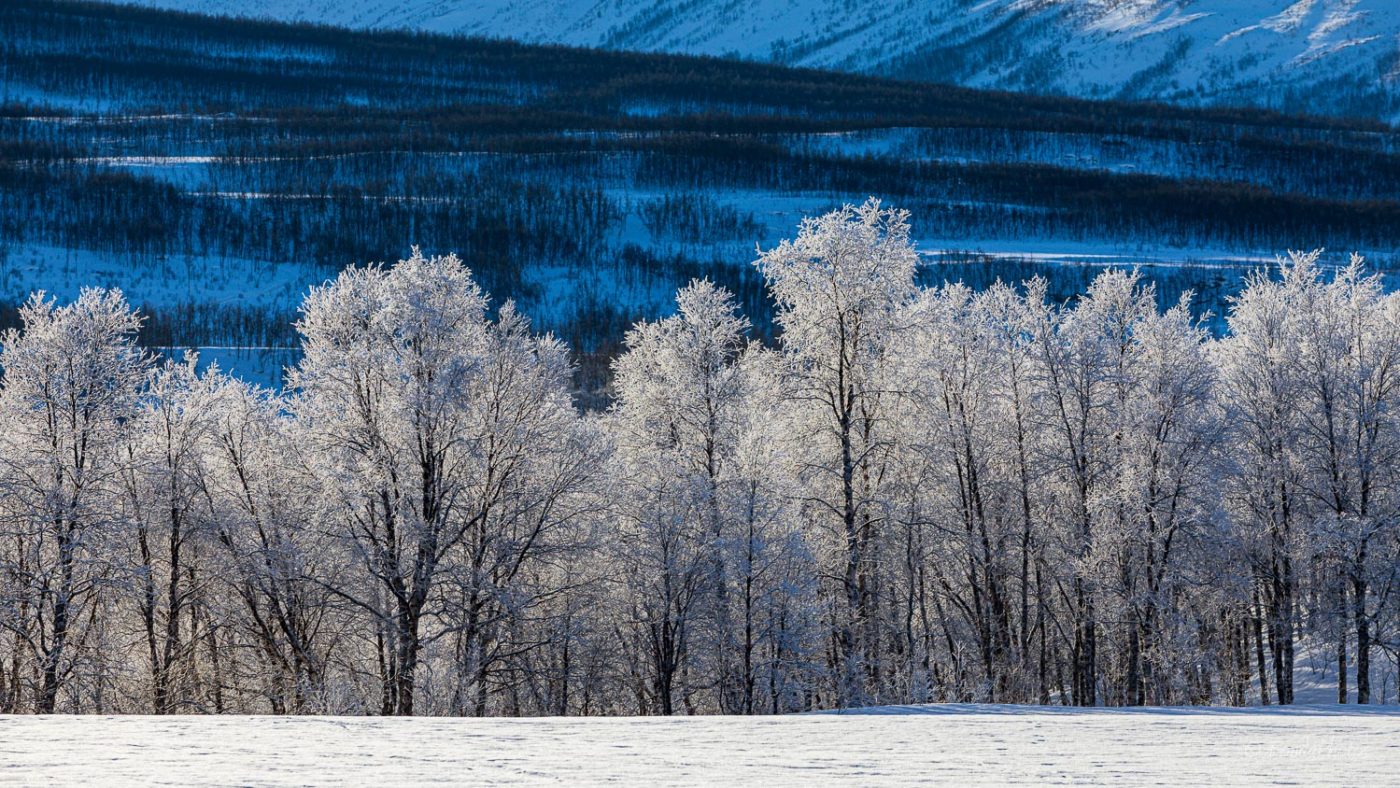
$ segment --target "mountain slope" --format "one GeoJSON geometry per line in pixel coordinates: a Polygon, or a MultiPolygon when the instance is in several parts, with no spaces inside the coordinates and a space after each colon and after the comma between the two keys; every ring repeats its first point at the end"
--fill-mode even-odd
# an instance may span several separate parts
{"type": "Polygon", "coordinates": [[[378,28],[405,28],[609,48],[722,55],[990,87],[1085,96],[1167,100],[1191,104],[1253,104],[1291,111],[1400,118],[1400,4],[1390,0],[917,0],[898,0],[878,5],[845,0],[311,0],[133,0],[141,4],[190,11],[378,28]]]}
{"type": "MultiPolygon", "coordinates": [[[[514,299],[539,327],[566,337],[600,371],[632,321],[669,311],[678,285],[705,276],[735,292],[760,333],[771,329],[771,305],[751,264],[755,246],[793,235],[801,218],[876,195],[910,212],[930,283],[956,279],[973,286],[1045,276],[1057,303],[1075,297],[1106,264],[1141,264],[1166,304],[1191,289],[1201,310],[1220,315],[1247,270],[1287,249],[1359,250],[1384,269],[1400,266],[1400,134],[1375,122],[1035,96],[718,59],[247,21],[53,0],[0,1],[0,329],[32,289],[71,299],[85,285],[120,286],[147,317],[142,339],[152,346],[196,346],[226,351],[286,347],[304,289],[352,262],[401,259],[415,243],[430,253],[458,252],[495,297],[514,299]]],[[[280,370],[282,354],[259,369],[280,370]]]]}

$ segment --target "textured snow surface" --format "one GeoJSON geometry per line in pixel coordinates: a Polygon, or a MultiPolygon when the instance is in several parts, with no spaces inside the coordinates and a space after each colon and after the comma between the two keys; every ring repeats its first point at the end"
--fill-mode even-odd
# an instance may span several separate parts
{"type": "Polygon", "coordinates": [[[1157,98],[1193,102],[1259,102],[1295,108],[1334,99],[1336,89],[1374,91],[1395,98],[1400,92],[1400,3],[1395,0],[901,0],[881,4],[840,0],[366,0],[124,0],[164,8],[378,28],[409,28],[588,46],[735,56],[803,65],[902,75],[981,86],[1051,91],[1097,97],[1157,98]],[[1322,85],[1332,89],[1306,98],[1288,97],[1290,91],[1314,92],[1322,85]]]}
{"type": "Polygon", "coordinates": [[[281,717],[0,717],[0,783],[122,785],[340,785],[610,783],[631,785],[714,784],[782,785],[935,783],[948,785],[1029,783],[1204,785],[1241,784],[1392,784],[1400,770],[1400,712],[1395,708],[1321,706],[1268,709],[1069,710],[985,705],[966,706],[884,707],[853,713],[770,718],[656,718],[484,720],[281,717]]]}

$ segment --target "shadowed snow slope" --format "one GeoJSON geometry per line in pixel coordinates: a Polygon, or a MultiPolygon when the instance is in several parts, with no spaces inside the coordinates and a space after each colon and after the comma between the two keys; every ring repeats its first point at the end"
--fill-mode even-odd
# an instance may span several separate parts
{"type": "Polygon", "coordinates": [[[1087,96],[1161,99],[1184,102],[1261,104],[1298,111],[1400,116],[1400,3],[1390,0],[912,0],[877,4],[830,0],[410,0],[129,0],[141,4],[185,10],[366,27],[400,27],[596,47],[724,55],[983,86],[1087,96]]]}
{"type": "Polygon", "coordinates": [[[1321,706],[1280,709],[1188,709],[1084,710],[978,705],[870,708],[857,713],[758,718],[561,718],[492,720],[421,718],[211,717],[0,717],[0,783],[142,785],[471,784],[569,783],[810,785],[814,783],[887,784],[923,781],[941,784],[1076,783],[1191,785],[1298,783],[1387,784],[1400,771],[1400,709],[1321,706]]]}

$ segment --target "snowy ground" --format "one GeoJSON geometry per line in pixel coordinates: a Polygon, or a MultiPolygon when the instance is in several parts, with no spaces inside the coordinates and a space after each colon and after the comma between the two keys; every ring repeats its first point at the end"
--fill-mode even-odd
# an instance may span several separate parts
{"type": "Polygon", "coordinates": [[[815,783],[874,784],[936,783],[949,785],[1027,783],[1203,785],[1236,784],[1393,784],[1400,771],[1400,708],[1324,706],[1265,709],[1072,710],[990,706],[883,707],[859,713],[763,718],[650,718],[497,720],[253,717],[0,717],[0,783],[94,785],[403,785],[445,782],[462,784],[617,783],[632,785],[706,784],[807,785],[815,783]]]}

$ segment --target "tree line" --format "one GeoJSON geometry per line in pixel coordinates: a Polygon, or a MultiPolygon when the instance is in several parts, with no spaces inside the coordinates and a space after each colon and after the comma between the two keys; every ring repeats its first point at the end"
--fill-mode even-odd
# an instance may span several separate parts
{"type": "MultiPolygon", "coordinates": [[[[117,125],[0,120],[0,126],[24,135],[0,163],[0,234],[19,249],[46,245],[97,252],[118,268],[149,272],[160,258],[183,259],[188,279],[218,275],[224,258],[271,263],[294,278],[313,281],[349,261],[383,259],[403,248],[402,227],[427,251],[455,250],[472,260],[476,278],[493,293],[517,299],[582,352],[617,343],[632,320],[657,314],[676,287],[695,275],[715,279],[736,292],[756,326],[767,331],[773,311],[743,263],[749,244],[793,220],[761,210],[768,196],[820,210],[857,194],[879,192],[920,212],[914,234],[975,248],[987,240],[1024,238],[1238,249],[1285,248],[1307,242],[1334,248],[1386,248],[1395,240],[1400,214],[1395,201],[1324,199],[1237,184],[1079,170],[1043,164],[948,163],[846,155],[838,150],[792,150],[795,140],[684,136],[626,139],[523,138],[454,140],[470,153],[396,149],[412,141],[370,136],[353,140],[367,151],[343,152],[331,141],[301,139],[311,130],[297,126],[276,127],[299,141],[199,163],[182,162],[152,167],[120,163],[127,156],[196,156],[224,143],[222,128],[197,122],[189,129],[167,120],[117,125]],[[553,290],[562,278],[579,295],[561,308],[553,290]],[[114,148],[86,146],[99,129],[111,129],[114,148]]],[[[163,344],[286,344],[283,336],[222,303],[191,304],[210,317],[185,323],[163,344]]],[[[281,294],[251,307],[267,314],[290,312],[294,304],[281,294]]],[[[1223,312],[1212,291],[1201,293],[1206,308],[1223,312]]],[[[1312,191],[1326,192],[1330,181],[1314,183],[1312,191]]],[[[180,307],[158,302],[159,312],[180,307]]]]}
{"type": "Polygon", "coordinates": [[[1358,259],[1332,273],[1303,253],[1247,277],[1216,339],[1191,313],[1188,294],[1166,308],[1136,271],[1106,270],[1072,303],[1050,299],[1045,283],[921,286],[907,213],[870,201],[805,220],[794,237],[760,252],[756,265],[776,306],[777,339],[759,343],[726,289],[702,279],[679,290],[674,315],[632,325],[613,364],[612,405],[584,413],[570,400],[570,350],[506,303],[493,307],[460,258],[414,255],[393,265],[350,268],[306,297],[296,328],[303,350],[282,391],[263,390],[186,360],[153,359],[136,342],[142,319],[116,291],[91,289],[67,305],[34,295],[0,344],[0,711],[531,715],[774,713],[886,703],[968,701],[1094,705],[1293,703],[1296,666],[1321,658],[1339,679],[1338,700],[1393,702],[1400,563],[1400,302],[1358,259]]]}

